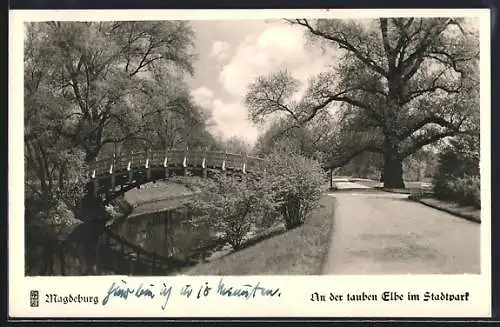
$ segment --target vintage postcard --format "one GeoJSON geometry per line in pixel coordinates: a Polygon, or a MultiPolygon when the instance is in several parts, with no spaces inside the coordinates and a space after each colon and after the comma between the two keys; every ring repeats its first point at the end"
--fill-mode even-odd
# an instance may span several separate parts
{"type": "Polygon", "coordinates": [[[404,10],[222,10],[10,11],[9,47],[9,315],[16,318],[101,317],[491,317],[490,109],[490,14],[488,10],[404,10]]]}

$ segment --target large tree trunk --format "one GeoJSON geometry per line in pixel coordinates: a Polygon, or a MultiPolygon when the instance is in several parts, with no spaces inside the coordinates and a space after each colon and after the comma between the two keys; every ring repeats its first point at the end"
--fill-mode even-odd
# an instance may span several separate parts
{"type": "Polygon", "coordinates": [[[395,146],[388,141],[386,141],[386,145],[384,151],[384,161],[383,176],[384,188],[404,188],[403,174],[402,159],[397,150],[395,146]]]}
{"type": "Polygon", "coordinates": [[[403,188],[405,187],[404,183],[403,178],[402,160],[396,157],[391,157],[384,162],[383,180],[385,188],[403,188]]]}

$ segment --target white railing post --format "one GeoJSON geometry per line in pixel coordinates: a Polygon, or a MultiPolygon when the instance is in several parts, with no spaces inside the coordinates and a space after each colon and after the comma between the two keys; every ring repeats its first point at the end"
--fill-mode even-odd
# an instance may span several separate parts
{"type": "Polygon", "coordinates": [[[245,152],[243,156],[242,154],[242,160],[243,158],[242,163],[243,161],[242,166],[242,170],[243,174],[246,174],[247,157],[247,153],[245,152]]]}
{"type": "Polygon", "coordinates": [[[207,166],[206,162],[207,152],[207,148],[205,147],[203,151],[203,156],[201,165],[202,167],[202,172],[203,178],[206,178],[207,176],[207,166]]]}
{"type": "Polygon", "coordinates": [[[145,169],[146,167],[146,174],[147,180],[150,180],[151,178],[151,168],[149,163],[150,159],[150,149],[147,149],[146,156],[145,169]]]}
{"type": "Polygon", "coordinates": [[[96,174],[98,175],[100,174],[98,162],[98,157],[96,156],[94,165],[95,171],[96,169],[96,174]]]}
{"type": "Polygon", "coordinates": [[[164,169],[164,175],[165,179],[167,179],[169,174],[168,167],[168,151],[169,150],[165,149],[165,153],[163,165],[164,169]]]}
{"type": "Polygon", "coordinates": [[[93,184],[93,192],[95,197],[99,196],[98,195],[99,184],[97,176],[98,172],[98,168],[97,161],[98,163],[98,158],[96,155],[95,162],[95,166],[92,174],[93,184]]]}
{"type": "Polygon", "coordinates": [[[130,185],[132,183],[133,175],[133,151],[130,151],[130,156],[127,169],[128,171],[128,181],[130,185]]]}
{"type": "Polygon", "coordinates": [[[187,159],[188,153],[188,148],[186,145],[184,156],[182,165],[184,169],[184,176],[188,175],[187,174],[187,163],[188,157],[187,159]]]}
{"type": "Polygon", "coordinates": [[[96,171],[94,168],[92,176],[93,182],[93,193],[94,197],[97,197],[98,193],[99,183],[98,184],[98,179],[96,177],[96,171]]]}
{"type": "Polygon", "coordinates": [[[117,154],[113,153],[113,160],[111,165],[110,166],[109,172],[111,180],[111,188],[114,192],[115,186],[115,177],[114,168],[116,161],[116,155],[117,154]]]}
{"type": "Polygon", "coordinates": [[[224,157],[221,168],[222,171],[226,171],[226,163],[228,152],[227,154],[227,150],[226,148],[224,155],[224,157]]]}

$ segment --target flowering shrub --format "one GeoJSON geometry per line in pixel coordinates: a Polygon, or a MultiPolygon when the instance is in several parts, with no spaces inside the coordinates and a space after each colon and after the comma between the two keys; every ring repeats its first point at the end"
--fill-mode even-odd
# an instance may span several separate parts
{"type": "Polygon", "coordinates": [[[269,228],[283,220],[288,230],[303,225],[308,213],[317,206],[322,191],[321,187],[326,181],[326,176],[318,162],[299,155],[278,150],[267,156],[264,165],[259,173],[241,176],[217,175],[212,182],[207,184],[205,188],[198,198],[188,204],[191,215],[190,224],[195,227],[202,222],[210,221],[212,226],[223,235],[224,239],[231,244],[234,249],[239,249],[250,233],[269,228]]]}
{"type": "Polygon", "coordinates": [[[303,224],[308,213],[317,206],[321,195],[321,187],[326,181],[326,175],[318,162],[297,154],[278,151],[271,154],[266,157],[264,178],[265,182],[263,184],[267,192],[273,196],[274,201],[278,206],[279,211],[283,216],[287,229],[291,229],[303,224]]]}
{"type": "Polygon", "coordinates": [[[247,234],[251,231],[252,227],[262,222],[262,217],[268,212],[275,210],[272,194],[268,194],[262,186],[261,180],[257,180],[246,176],[239,177],[233,176],[219,175],[214,178],[213,183],[208,184],[202,195],[197,200],[193,201],[188,205],[193,213],[192,223],[196,224],[202,221],[210,221],[214,229],[222,233],[225,240],[231,244],[234,249],[239,249],[247,234]]]}

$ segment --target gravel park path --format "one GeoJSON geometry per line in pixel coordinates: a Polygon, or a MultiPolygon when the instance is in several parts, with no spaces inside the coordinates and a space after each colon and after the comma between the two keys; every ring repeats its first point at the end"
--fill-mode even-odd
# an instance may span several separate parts
{"type": "Polygon", "coordinates": [[[324,274],[479,274],[480,270],[480,225],[409,200],[406,195],[370,190],[362,186],[350,185],[358,183],[336,185],[351,189],[329,194],[337,198],[331,246],[325,266],[324,274]]]}
{"type": "Polygon", "coordinates": [[[363,185],[359,183],[347,181],[337,181],[336,180],[335,185],[339,190],[352,189],[369,189],[370,187],[363,185]]]}

